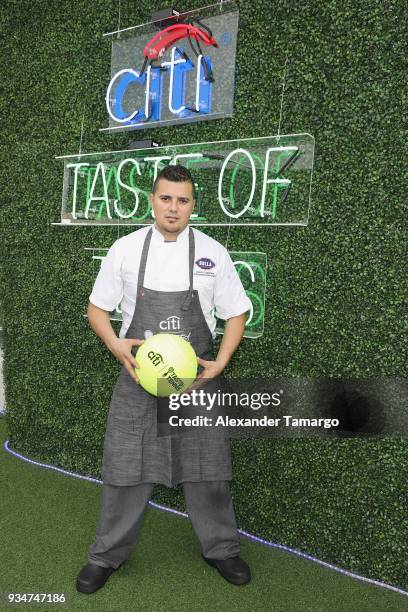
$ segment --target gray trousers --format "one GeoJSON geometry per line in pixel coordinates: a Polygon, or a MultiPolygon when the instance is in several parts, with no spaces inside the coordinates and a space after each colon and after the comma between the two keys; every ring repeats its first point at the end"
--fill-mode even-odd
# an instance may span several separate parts
{"type": "MultiPolygon", "coordinates": [[[[101,500],[101,509],[95,541],[90,546],[88,552],[88,561],[99,566],[118,568],[130,555],[134,546],[138,540],[144,514],[155,483],[142,483],[134,486],[118,486],[103,484],[101,500]]],[[[240,549],[236,521],[228,481],[203,481],[182,483],[188,514],[201,546],[202,555],[212,559],[225,559],[239,555],[240,549]]]]}

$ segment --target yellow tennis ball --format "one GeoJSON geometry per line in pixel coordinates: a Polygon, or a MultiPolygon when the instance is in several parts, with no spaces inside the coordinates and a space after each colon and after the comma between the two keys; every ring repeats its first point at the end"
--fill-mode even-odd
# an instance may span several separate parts
{"type": "Polygon", "coordinates": [[[182,337],[175,334],[159,333],[148,338],[138,349],[135,358],[140,367],[134,369],[142,387],[154,396],[167,397],[173,393],[182,393],[191,385],[197,374],[197,357],[192,345],[182,337]]]}

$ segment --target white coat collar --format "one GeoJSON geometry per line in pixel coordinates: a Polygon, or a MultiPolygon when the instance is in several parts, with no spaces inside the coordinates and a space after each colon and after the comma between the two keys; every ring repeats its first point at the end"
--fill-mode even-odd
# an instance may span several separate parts
{"type": "MultiPolygon", "coordinates": [[[[155,222],[152,226],[152,238],[156,242],[161,244],[170,241],[165,241],[164,237],[161,233],[157,228],[155,222]]],[[[176,240],[175,242],[179,243],[179,244],[187,240],[189,233],[189,225],[187,225],[182,232],[178,235],[176,240]]]]}

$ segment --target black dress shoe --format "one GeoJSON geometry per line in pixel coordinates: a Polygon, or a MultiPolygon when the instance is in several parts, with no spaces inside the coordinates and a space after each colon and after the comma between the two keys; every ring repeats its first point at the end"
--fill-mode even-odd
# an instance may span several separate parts
{"type": "Polygon", "coordinates": [[[109,577],[117,568],[109,567],[105,568],[95,564],[89,563],[83,567],[77,577],[76,587],[78,592],[87,593],[93,593],[104,585],[109,577]]]}
{"type": "Polygon", "coordinates": [[[231,583],[237,585],[243,585],[248,583],[251,579],[250,567],[238,556],[223,560],[210,559],[205,557],[202,555],[207,564],[216,568],[223,577],[225,579],[231,583]]]}

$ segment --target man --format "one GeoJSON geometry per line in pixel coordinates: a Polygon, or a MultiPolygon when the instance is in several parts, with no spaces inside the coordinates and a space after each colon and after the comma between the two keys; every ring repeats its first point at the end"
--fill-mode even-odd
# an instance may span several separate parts
{"type": "Polygon", "coordinates": [[[103,484],[100,516],[96,540],[88,550],[88,563],[77,576],[77,591],[91,593],[103,586],[110,575],[124,563],[138,539],[142,518],[156,482],[170,487],[182,483],[188,513],[200,544],[204,560],[219,571],[224,578],[234,584],[244,584],[250,581],[250,569],[239,556],[239,539],[228,482],[232,477],[229,441],[227,436],[157,436],[156,399],[141,387],[135,370],[138,366],[132,353],[149,335],[163,331],[180,334],[189,340],[196,352],[201,378],[213,380],[221,374],[241,341],[250,304],[228,252],[220,243],[188,225],[194,206],[194,184],[190,172],[182,166],[168,165],[157,175],[150,198],[156,222],[121,238],[112,245],[102,265],[89,299],[88,314],[91,327],[123,366],[113,392],[106,430],[102,469],[103,484]],[[219,317],[226,320],[224,335],[217,356],[213,359],[214,306],[219,317]],[[109,314],[120,302],[123,315],[123,324],[118,339],[110,323],[109,314]]]}

